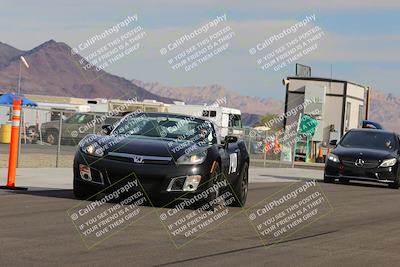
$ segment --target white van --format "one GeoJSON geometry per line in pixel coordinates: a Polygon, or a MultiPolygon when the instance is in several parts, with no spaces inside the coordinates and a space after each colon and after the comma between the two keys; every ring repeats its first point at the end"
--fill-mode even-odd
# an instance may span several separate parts
{"type": "Polygon", "coordinates": [[[243,127],[241,119],[241,111],[238,109],[223,107],[219,107],[196,105],[187,105],[183,104],[172,104],[168,106],[168,112],[203,118],[212,121],[219,129],[222,140],[225,136],[230,135],[243,136],[243,127]]]}

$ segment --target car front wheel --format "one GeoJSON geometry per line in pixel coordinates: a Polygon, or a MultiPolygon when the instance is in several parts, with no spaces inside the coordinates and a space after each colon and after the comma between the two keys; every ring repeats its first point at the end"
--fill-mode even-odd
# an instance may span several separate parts
{"type": "Polygon", "coordinates": [[[324,183],[333,183],[334,182],[334,178],[328,177],[325,175],[324,176],[324,183]]]}
{"type": "Polygon", "coordinates": [[[216,163],[215,169],[213,173],[212,173],[208,183],[207,189],[210,190],[208,193],[206,198],[198,203],[195,204],[195,208],[201,208],[205,210],[212,211],[221,203],[218,203],[221,189],[218,186],[218,182],[221,178],[222,176],[222,172],[219,163],[216,163]]]}
{"type": "Polygon", "coordinates": [[[249,166],[247,162],[246,161],[243,167],[238,180],[234,186],[233,191],[235,200],[231,205],[231,206],[238,207],[244,207],[245,204],[247,199],[248,191],[248,172],[249,166]]]}
{"type": "Polygon", "coordinates": [[[57,144],[58,140],[58,132],[55,130],[48,130],[45,135],[45,142],[49,144],[53,145],[57,144]]]}
{"type": "Polygon", "coordinates": [[[400,185],[400,182],[399,177],[396,177],[395,181],[394,182],[389,184],[389,188],[395,189],[399,189],[400,185]]]}
{"type": "Polygon", "coordinates": [[[75,179],[73,181],[73,192],[75,197],[80,200],[89,200],[90,198],[96,194],[96,191],[90,186],[86,184],[75,179]]]}

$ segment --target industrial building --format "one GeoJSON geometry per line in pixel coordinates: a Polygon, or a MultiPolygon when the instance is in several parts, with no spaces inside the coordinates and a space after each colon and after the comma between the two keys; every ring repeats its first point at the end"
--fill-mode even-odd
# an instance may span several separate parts
{"type": "Polygon", "coordinates": [[[368,119],[369,102],[371,91],[370,87],[349,81],[328,78],[312,77],[295,77],[287,77],[283,82],[286,87],[285,108],[285,114],[284,123],[285,131],[291,125],[298,123],[301,114],[308,115],[317,120],[318,124],[314,135],[307,141],[307,160],[316,157],[317,150],[321,144],[328,144],[332,140],[337,140],[346,133],[350,129],[359,127],[362,121],[368,119]]]}

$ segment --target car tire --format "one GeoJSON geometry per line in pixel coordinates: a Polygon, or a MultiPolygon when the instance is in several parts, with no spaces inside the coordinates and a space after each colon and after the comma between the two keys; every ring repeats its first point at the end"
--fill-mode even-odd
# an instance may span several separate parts
{"type": "Polygon", "coordinates": [[[325,175],[324,176],[324,183],[334,183],[334,178],[328,177],[325,175]]]}
{"type": "Polygon", "coordinates": [[[389,188],[394,189],[399,189],[400,185],[400,182],[399,177],[396,177],[395,181],[392,183],[388,184],[389,188]]]}
{"type": "Polygon", "coordinates": [[[245,162],[241,172],[237,181],[233,188],[233,193],[235,200],[231,205],[231,206],[236,207],[244,207],[247,198],[248,192],[248,175],[249,163],[245,162]]]}
{"type": "Polygon", "coordinates": [[[46,130],[44,141],[45,139],[45,142],[49,144],[54,145],[58,143],[58,138],[59,134],[57,130],[48,130],[47,132],[46,130]]]}
{"type": "Polygon", "coordinates": [[[38,136],[38,131],[37,127],[32,125],[27,128],[27,135],[29,139],[31,144],[35,144],[37,142],[38,136]]]}
{"type": "Polygon", "coordinates": [[[75,179],[73,181],[73,192],[76,199],[83,200],[88,200],[93,197],[96,193],[96,189],[95,191],[91,186],[79,181],[75,179]]]}

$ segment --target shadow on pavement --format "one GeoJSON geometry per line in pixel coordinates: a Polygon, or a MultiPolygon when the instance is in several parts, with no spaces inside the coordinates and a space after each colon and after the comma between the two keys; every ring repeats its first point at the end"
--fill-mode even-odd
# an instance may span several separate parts
{"type": "Polygon", "coordinates": [[[27,191],[22,191],[4,190],[4,192],[13,194],[22,195],[40,196],[45,197],[60,198],[71,199],[75,199],[72,189],[43,189],[37,190],[39,189],[35,188],[30,187],[27,191]]]}
{"type": "Polygon", "coordinates": [[[309,180],[313,178],[298,177],[288,176],[270,175],[259,175],[262,176],[272,178],[287,180],[291,180],[300,181],[309,180]]]}
{"type": "MultiPolygon", "coordinates": [[[[12,194],[17,195],[24,195],[44,197],[71,199],[81,202],[82,201],[94,201],[101,198],[100,194],[98,197],[88,200],[80,200],[75,197],[72,189],[49,189],[37,188],[29,187],[29,189],[24,191],[18,190],[19,191],[7,190],[0,190],[0,195],[8,195],[12,194]]],[[[163,208],[161,207],[167,208],[171,208],[175,206],[171,204],[172,200],[161,200],[157,199],[157,200],[152,199],[152,204],[148,203],[143,204],[140,206],[145,206],[163,208]]],[[[110,204],[114,203],[118,203],[118,201],[109,201],[110,204]]]]}
{"type": "Polygon", "coordinates": [[[364,182],[355,181],[351,181],[346,183],[339,182],[335,182],[335,184],[347,185],[348,186],[366,187],[384,188],[388,188],[388,185],[384,184],[376,183],[370,182],[372,183],[364,182]]]}
{"type": "MultiPolygon", "coordinates": [[[[386,188],[388,187],[386,184],[370,182],[364,181],[366,182],[361,181],[357,181],[353,180],[355,181],[346,182],[346,183],[337,181],[334,183],[331,184],[338,184],[351,186],[370,187],[382,188],[386,188]]],[[[262,176],[269,177],[279,179],[297,181],[306,181],[311,179],[313,178],[297,177],[288,176],[270,175],[259,175],[262,176]]],[[[320,183],[324,184],[323,180],[317,180],[319,179],[315,180],[319,183],[320,183]]]]}

